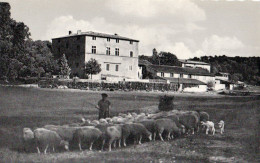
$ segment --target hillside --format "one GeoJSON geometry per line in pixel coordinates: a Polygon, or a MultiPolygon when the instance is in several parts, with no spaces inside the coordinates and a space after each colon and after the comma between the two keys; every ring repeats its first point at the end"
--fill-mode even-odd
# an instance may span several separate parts
{"type": "Polygon", "coordinates": [[[248,84],[256,85],[260,85],[260,57],[238,57],[240,56],[232,57],[228,57],[224,55],[222,56],[213,56],[215,57],[209,56],[205,56],[198,58],[196,57],[190,60],[206,62],[211,64],[211,72],[215,73],[220,72],[226,72],[231,74],[231,80],[238,81],[243,81],[247,83],[248,84]]]}

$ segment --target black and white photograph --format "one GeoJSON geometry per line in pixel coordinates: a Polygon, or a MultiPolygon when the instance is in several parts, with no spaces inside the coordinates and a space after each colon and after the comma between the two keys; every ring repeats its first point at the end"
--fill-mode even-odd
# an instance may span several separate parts
{"type": "Polygon", "coordinates": [[[31,162],[44,163],[176,163],[260,163],[260,0],[1,0],[0,5],[0,163],[27,163],[31,162]]]}

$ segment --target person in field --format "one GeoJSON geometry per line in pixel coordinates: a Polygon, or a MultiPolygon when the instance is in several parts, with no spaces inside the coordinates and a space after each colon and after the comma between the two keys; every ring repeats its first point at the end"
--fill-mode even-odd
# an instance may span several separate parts
{"type": "Polygon", "coordinates": [[[101,94],[102,98],[98,103],[99,104],[95,107],[99,110],[99,119],[103,118],[106,119],[104,118],[109,118],[110,116],[110,108],[111,104],[109,100],[107,100],[108,96],[106,93],[103,93],[101,94]]]}

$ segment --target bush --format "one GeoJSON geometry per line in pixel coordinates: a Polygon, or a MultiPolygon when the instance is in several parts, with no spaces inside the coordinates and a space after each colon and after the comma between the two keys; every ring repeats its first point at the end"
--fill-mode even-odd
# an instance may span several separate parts
{"type": "Polygon", "coordinates": [[[160,97],[158,109],[161,111],[169,111],[174,109],[174,105],[173,100],[174,102],[174,96],[170,96],[164,95],[166,96],[162,96],[160,97]]]}

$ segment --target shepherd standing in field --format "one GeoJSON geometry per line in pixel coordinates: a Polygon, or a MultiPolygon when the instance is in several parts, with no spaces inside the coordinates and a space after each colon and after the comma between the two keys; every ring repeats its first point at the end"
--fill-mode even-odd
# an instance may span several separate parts
{"type": "Polygon", "coordinates": [[[99,110],[99,119],[104,118],[104,119],[110,117],[110,106],[111,104],[109,100],[107,100],[108,95],[105,93],[103,93],[101,94],[102,98],[98,103],[99,104],[95,107],[99,110]]]}

